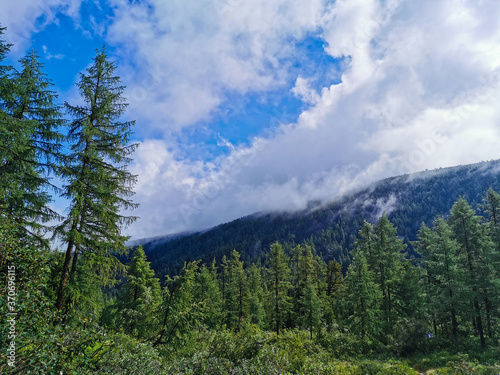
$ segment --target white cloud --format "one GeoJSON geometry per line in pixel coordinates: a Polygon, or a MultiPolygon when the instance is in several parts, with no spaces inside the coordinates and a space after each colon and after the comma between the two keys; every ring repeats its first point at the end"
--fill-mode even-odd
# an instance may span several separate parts
{"type": "Polygon", "coordinates": [[[296,80],[295,86],[291,89],[292,93],[306,103],[313,104],[317,104],[321,98],[315,90],[311,88],[309,80],[299,76],[296,80]]]}
{"type": "Polygon", "coordinates": [[[57,59],[61,60],[62,59],[65,57],[63,54],[59,54],[53,55],[49,52],[47,47],[44,45],[43,44],[42,48],[44,55],[44,56],[46,60],[50,60],[54,58],[57,59]]]}
{"type": "Polygon", "coordinates": [[[122,46],[122,53],[128,57],[121,66],[123,81],[136,83],[129,86],[128,95],[132,104],[131,109],[135,115],[145,118],[158,128],[166,132],[175,131],[201,120],[206,120],[225,98],[228,92],[240,93],[259,92],[282,86],[287,81],[287,60],[292,58],[296,50],[289,41],[294,38],[300,40],[307,32],[316,31],[323,6],[323,0],[313,0],[306,2],[295,0],[264,1],[212,0],[187,2],[182,0],[167,1],[153,0],[148,3],[131,4],[127,1],[116,0],[116,17],[109,31],[109,41],[122,46]]]}

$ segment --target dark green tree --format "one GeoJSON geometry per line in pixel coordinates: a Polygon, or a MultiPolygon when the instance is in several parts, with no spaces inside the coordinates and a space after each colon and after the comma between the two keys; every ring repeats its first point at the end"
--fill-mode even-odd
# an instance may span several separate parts
{"type": "Polygon", "coordinates": [[[486,225],[490,237],[493,242],[494,249],[490,249],[487,260],[490,266],[490,284],[486,291],[485,305],[488,331],[488,335],[493,338],[495,334],[493,327],[497,327],[496,330],[498,335],[498,320],[500,319],[498,306],[500,306],[500,194],[491,188],[487,191],[483,206],[488,216],[486,225]]]}
{"type": "Polygon", "coordinates": [[[10,79],[6,77],[1,78],[9,89],[2,98],[2,122],[0,138],[0,154],[2,161],[0,165],[0,189],[3,193],[0,197],[0,203],[9,216],[16,219],[23,229],[22,237],[23,241],[34,240],[39,244],[48,245],[42,235],[48,230],[44,223],[60,217],[48,206],[52,199],[48,189],[58,190],[50,181],[50,175],[57,171],[61,162],[60,145],[62,138],[59,128],[64,124],[59,106],[55,104],[57,96],[51,89],[53,85],[43,72],[43,66],[39,61],[35,52],[31,51],[28,55],[20,60],[22,70],[18,72],[11,69],[10,79]]]}
{"type": "Polygon", "coordinates": [[[324,294],[324,317],[327,325],[330,329],[333,325],[333,324],[338,306],[337,302],[339,295],[340,290],[343,282],[343,278],[340,264],[335,260],[328,262],[326,269],[326,290],[324,294]]]}
{"type": "Polygon", "coordinates": [[[66,108],[73,118],[70,125],[69,138],[72,142],[66,164],[62,170],[67,183],[64,187],[63,197],[70,200],[69,214],[56,231],[67,244],[60,282],[58,287],[56,307],[62,309],[67,280],[76,268],[78,256],[82,252],[92,252],[101,257],[101,262],[114,262],[115,258],[112,253],[125,250],[125,242],[128,238],[121,233],[122,227],[132,222],[137,218],[122,215],[121,210],[137,207],[131,202],[130,197],[133,193],[132,188],[136,178],[127,169],[131,154],[137,146],[129,143],[134,122],[120,120],[127,105],[122,95],[124,88],[120,83],[120,78],[114,75],[115,64],[109,61],[105,49],[98,51],[93,64],[85,74],[81,74],[78,85],[84,104],[76,106],[66,104],[66,108]]]}

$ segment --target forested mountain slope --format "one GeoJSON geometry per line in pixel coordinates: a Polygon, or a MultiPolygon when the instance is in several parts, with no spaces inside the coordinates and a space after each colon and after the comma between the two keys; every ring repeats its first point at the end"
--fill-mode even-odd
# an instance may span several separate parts
{"type": "Polygon", "coordinates": [[[260,213],[241,218],[206,231],[179,237],[171,237],[162,241],[157,238],[142,242],[152,266],[158,275],[178,274],[185,261],[199,259],[208,262],[230,254],[231,250],[237,249],[245,262],[259,261],[268,250],[271,243],[275,241],[290,245],[306,242],[314,244],[317,253],[322,255],[325,260],[337,259],[345,270],[350,261],[349,253],[364,220],[375,222],[384,211],[398,229],[398,235],[402,237],[408,245],[409,256],[414,255],[410,242],[416,240],[416,235],[422,222],[429,224],[436,215],[445,215],[459,196],[464,196],[479,212],[483,197],[489,187],[500,191],[500,161],[493,161],[441,169],[385,179],[361,190],[339,199],[325,206],[318,206],[304,211],[292,213],[260,213]]]}

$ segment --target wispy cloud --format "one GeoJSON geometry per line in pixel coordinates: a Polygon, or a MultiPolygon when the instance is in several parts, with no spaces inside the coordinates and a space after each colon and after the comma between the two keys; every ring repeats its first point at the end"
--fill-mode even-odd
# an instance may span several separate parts
{"type": "Polygon", "coordinates": [[[63,54],[59,54],[53,55],[49,52],[47,47],[44,44],[42,47],[44,55],[44,57],[46,60],[50,60],[54,58],[55,59],[60,59],[58,60],[64,59],[65,56],[63,54]]]}

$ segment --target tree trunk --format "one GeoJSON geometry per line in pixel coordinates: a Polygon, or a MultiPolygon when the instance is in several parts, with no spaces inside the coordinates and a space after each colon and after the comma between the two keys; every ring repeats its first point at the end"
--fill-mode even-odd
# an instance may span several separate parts
{"type": "Polygon", "coordinates": [[[59,312],[63,308],[64,292],[68,280],[69,274],[69,268],[71,261],[73,249],[74,245],[72,240],[70,240],[66,251],[64,263],[63,265],[61,277],[57,294],[56,307],[59,312]]]}

